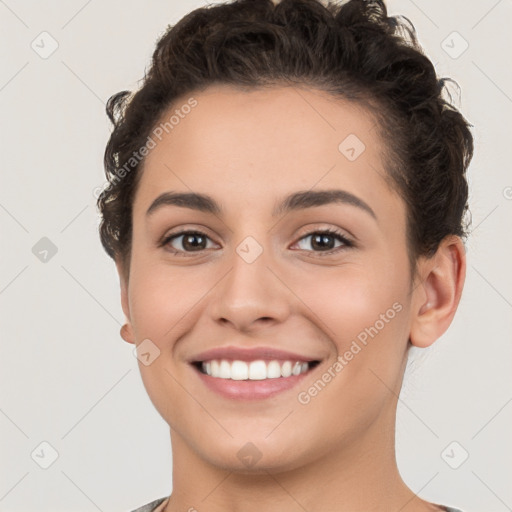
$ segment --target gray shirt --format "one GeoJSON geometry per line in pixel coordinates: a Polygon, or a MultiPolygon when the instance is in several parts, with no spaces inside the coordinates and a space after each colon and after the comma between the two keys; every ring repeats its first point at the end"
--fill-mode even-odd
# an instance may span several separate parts
{"type": "MultiPolygon", "coordinates": [[[[160,498],[138,508],[133,510],[132,512],[152,512],[168,498],[167,496],[163,498],[160,498]]],[[[444,509],[448,512],[462,512],[461,510],[454,508],[441,505],[438,505],[444,507],[444,509]]]]}

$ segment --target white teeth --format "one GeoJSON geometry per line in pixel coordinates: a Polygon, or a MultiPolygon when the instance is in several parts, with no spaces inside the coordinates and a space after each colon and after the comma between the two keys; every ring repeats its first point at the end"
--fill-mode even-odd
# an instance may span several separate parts
{"type": "Polygon", "coordinates": [[[256,360],[258,361],[253,361],[249,364],[248,371],[248,378],[251,380],[262,380],[267,378],[267,367],[264,360],[256,360]]]}
{"type": "MultiPolygon", "coordinates": [[[[236,361],[236,360],[231,363],[230,374],[220,375],[221,378],[230,378],[233,380],[247,380],[249,377],[249,367],[246,362],[240,361],[236,361]]],[[[224,362],[229,369],[229,362],[223,360],[221,364],[222,365],[224,362]]]]}
{"type": "Polygon", "coordinates": [[[281,376],[284,377],[288,377],[292,375],[292,363],[289,361],[285,361],[281,366],[281,376]]]}
{"type": "Polygon", "coordinates": [[[271,379],[306,373],[309,368],[309,363],[305,362],[298,362],[286,361],[280,362],[276,360],[269,361],[259,360],[248,362],[237,360],[232,361],[224,360],[211,360],[202,362],[202,369],[204,373],[213,377],[235,380],[258,380],[271,379]]]}
{"type": "Polygon", "coordinates": [[[277,378],[281,377],[281,367],[278,361],[270,361],[266,367],[266,377],[269,378],[277,378]]]}
{"type": "Polygon", "coordinates": [[[219,377],[222,378],[230,378],[231,374],[231,370],[230,365],[228,361],[223,360],[220,362],[219,371],[219,377]]]}

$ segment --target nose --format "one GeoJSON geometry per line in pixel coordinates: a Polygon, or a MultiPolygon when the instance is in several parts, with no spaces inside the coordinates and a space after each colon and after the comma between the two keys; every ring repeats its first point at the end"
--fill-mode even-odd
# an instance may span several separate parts
{"type": "Polygon", "coordinates": [[[210,301],[209,313],[214,321],[242,332],[249,332],[257,330],[263,327],[281,323],[289,316],[292,305],[293,294],[287,286],[276,265],[272,263],[265,250],[251,263],[234,250],[230,262],[230,269],[214,289],[210,301]]]}

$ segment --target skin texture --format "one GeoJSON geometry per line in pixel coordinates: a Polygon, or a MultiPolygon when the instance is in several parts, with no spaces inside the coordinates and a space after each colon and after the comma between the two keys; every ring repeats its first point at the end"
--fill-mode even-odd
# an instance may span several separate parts
{"type": "MultiPolygon", "coordinates": [[[[441,509],[416,497],[400,478],[395,459],[395,415],[409,344],[427,348],[446,331],[454,316],[462,291],[466,270],[464,243],[457,237],[446,238],[433,258],[420,260],[417,280],[410,283],[405,231],[406,213],[404,201],[386,185],[381,155],[386,143],[380,140],[372,116],[361,107],[312,89],[277,87],[247,92],[220,84],[193,95],[198,103],[148,154],[133,205],[133,243],[129,269],[116,262],[121,282],[121,300],[127,323],[121,333],[126,342],[137,344],[149,338],[161,353],[148,367],[139,362],[142,380],[155,407],[170,426],[173,460],[173,492],[164,510],[253,511],[424,511],[441,509]],[[206,349],[229,345],[241,347],[273,347],[319,358],[322,363],[297,386],[267,400],[233,402],[207,389],[187,360],[206,349]],[[270,215],[275,204],[288,193],[307,190],[343,189],[363,199],[374,211],[378,220],[352,205],[337,203],[290,212],[275,219],[270,215]],[[402,307],[332,379],[308,404],[299,403],[297,395],[318,380],[350,347],[353,340],[397,303],[402,307]],[[165,206],[147,218],[146,211],[157,196],[166,191],[206,193],[220,203],[224,213],[218,216],[177,206],[165,206]],[[356,244],[325,257],[308,234],[332,227],[356,244]],[[159,241],[182,228],[201,230],[208,237],[206,249],[196,252],[179,237],[160,248],[159,241]],[[355,161],[348,160],[337,147],[349,134],[355,134],[367,147],[355,161]],[[235,250],[248,235],[255,239],[264,252],[250,265],[235,250]],[[250,467],[237,454],[250,441],[257,449],[260,459],[250,467]]],[[[165,118],[187,101],[188,97],[176,102],[165,118]]]]}

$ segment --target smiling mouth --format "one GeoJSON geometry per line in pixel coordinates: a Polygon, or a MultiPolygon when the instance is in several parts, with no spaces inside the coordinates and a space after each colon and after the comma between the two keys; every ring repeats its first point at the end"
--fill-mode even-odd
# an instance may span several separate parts
{"type": "Polygon", "coordinates": [[[258,360],[248,361],[221,359],[214,359],[206,361],[197,361],[192,363],[201,373],[217,379],[221,379],[239,381],[249,381],[278,379],[301,375],[306,373],[317,366],[321,362],[317,360],[309,361],[275,360],[258,360]]]}

